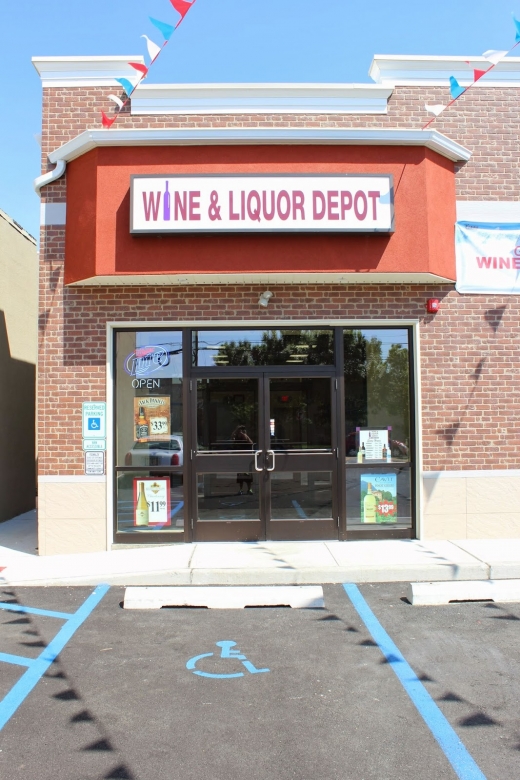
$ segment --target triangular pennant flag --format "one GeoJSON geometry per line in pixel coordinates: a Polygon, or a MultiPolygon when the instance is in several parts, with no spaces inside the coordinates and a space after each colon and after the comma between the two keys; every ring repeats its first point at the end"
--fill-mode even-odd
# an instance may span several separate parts
{"type": "Polygon", "coordinates": [[[488,72],[485,70],[474,69],[473,74],[474,72],[474,82],[478,81],[484,75],[488,72]]]}
{"type": "Polygon", "coordinates": [[[145,76],[146,76],[148,72],[148,67],[145,65],[140,63],[132,62],[127,63],[136,70],[140,72],[145,76]]]}
{"type": "Polygon", "coordinates": [[[148,52],[148,53],[152,63],[159,54],[162,48],[156,44],[146,35],[142,35],[141,37],[146,39],[148,52]]]}
{"type": "Polygon", "coordinates": [[[497,65],[498,62],[505,58],[508,53],[507,51],[497,50],[488,50],[483,53],[483,57],[494,65],[497,65]]]}
{"type": "Polygon", "coordinates": [[[121,84],[127,96],[130,96],[133,91],[134,91],[135,87],[128,79],[122,78],[117,78],[116,81],[121,84]]]}
{"type": "MultiPolygon", "coordinates": [[[[513,15],[513,20],[515,25],[516,31],[516,35],[515,40],[516,42],[520,42],[520,22],[519,20],[515,18],[514,13],[513,15]]],[[[173,2],[173,0],[169,1],[173,2]]]]}
{"type": "Polygon", "coordinates": [[[102,123],[103,127],[107,128],[107,129],[111,127],[117,117],[110,118],[102,111],[101,110],[102,119],[102,123]]]}
{"type": "Polygon", "coordinates": [[[124,104],[122,100],[118,97],[115,95],[111,94],[107,96],[109,97],[108,98],[114,101],[118,106],[120,110],[123,108],[124,104]]]}
{"type": "Polygon", "coordinates": [[[174,27],[171,25],[155,19],[151,17],[148,18],[154,26],[160,31],[166,41],[169,40],[174,31],[174,27]]]}
{"type": "Polygon", "coordinates": [[[456,79],[451,75],[449,79],[450,81],[450,93],[453,100],[456,100],[464,91],[465,93],[465,88],[461,86],[456,79]]]}
{"type": "Polygon", "coordinates": [[[425,104],[425,109],[436,116],[439,116],[444,110],[447,106],[445,105],[439,104],[431,105],[425,104]]]}
{"type": "Polygon", "coordinates": [[[175,9],[181,16],[181,21],[189,10],[192,7],[193,3],[187,2],[184,0],[170,0],[171,4],[175,9]]]}

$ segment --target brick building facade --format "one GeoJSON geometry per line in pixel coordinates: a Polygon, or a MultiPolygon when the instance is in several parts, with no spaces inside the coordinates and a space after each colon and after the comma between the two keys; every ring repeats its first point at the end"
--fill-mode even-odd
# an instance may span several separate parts
{"type": "MultiPolygon", "coordinates": [[[[117,539],[114,533],[114,444],[110,352],[107,323],[128,328],[198,327],[204,324],[297,327],[408,327],[413,330],[412,407],[415,411],[412,537],[445,539],[520,536],[520,515],[513,499],[520,484],[518,445],[520,403],[513,388],[519,365],[519,305],[517,296],[460,295],[454,289],[454,246],[441,263],[436,247],[445,245],[435,213],[454,224],[457,214],[474,218],[474,204],[482,221],[520,222],[518,199],[518,135],[516,113],[520,83],[520,60],[510,58],[495,69],[493,78],[474,87],[426,131],[420,129],[430,118],[423,105],[449,101],[448,74],[460,75],[462,58],[376,58],[371,70],[379,85],[288,85],[243,85],[238,98],[230,87],[217,86],[212,101],[201,87],[138,87],[131,104],[110,130],[99,130],[100,109],[109,112],[108,94],[114,91],[114,78],[128,76],[127,58],[47,58],[34,60],[43,81],[42,143],[40,289],[38,396],[39,460],[39,542],[41,554],[107,549],[117,539]],[[110,268],[98,242],[110,243],[102,218],[103,192],[81,202],[81,188],[88,174],[78,166],[92,164],[95,190],[120,163],[116,157],[93,159],[97,151],[135,150],[136,172],[175,170],[214,173],[235,166],[236,171],[337,170],[338,159],[320,156],[324,149],[340,150],[348,170],[366,166],[374,146],[381,151],[382,168],[395,167],[396,233],[390,241],[399,241],[399,197],[406,198],[407,219],[418,222],[418,247],[424,238],[428,259],[401,258],[393,268],[384,266],[386,243],[379,260],[364,265],[324,238],[325,269],[314,237],[315,261],[275,258],[269,270],[262,269],[252,247],[252,260],[215,270],[212,279],[196,269],[210,246],[200,237],[176,246],[193,247],[193,268],[149,269],[145,255],[155,245],[146,242],[141,273],[123,268],[114,248],[115,266],[110,268]],[[106,476],[85,476],[81,425],[82,401],[110,401],[106,476]],[[411,146],[454,179],[454,190],[432,195],[426,171],[427,215],[405,194],[410,178],[423,162],[405,157],[411,146]],[[66,274],[75,273],[92,226],[102,236],[93,245],[89,269],[77,282],[66,284],[66,274]],[[440,300],[440,312],[427,315],[424,304],[432,297],[440,300]],[[259,295],[268,288],[274,294],[267,308],[258,308],[259,295]],[[171,163],[152,154],[173,147],[171,163]],[[250,155],[249,161],[235,162],[234,153],[250,155]],[[186,162],[179,166],[178,148],[186,151],[186,162]],[[150,149],[149,165],[137,154],[150,149]],[[74,200],[67,187],[75,175],[74,200]],[[51,173],[62,165],[62,176],[51,173]]],[[[264,248],[296,255],[292,237],[266,243],[264,248]]],[[[185,499],[186,542],[197,537],[196,526],[189,528],[190,499],[185,499]]],[[[414,224],[404,239],[408,256],[413,256],[414,224]]],[[[350,538],[340,499],[340,538],[350,538]]],[[[227,238],[244,251],[251,238],[227,238]]]]}

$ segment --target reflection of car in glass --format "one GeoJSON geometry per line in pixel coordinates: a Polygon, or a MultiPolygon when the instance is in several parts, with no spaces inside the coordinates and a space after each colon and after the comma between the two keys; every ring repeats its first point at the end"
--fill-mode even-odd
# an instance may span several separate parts
{"type": "MultiPolygon", "coordinates": [[[[408,459],[409,455],[409,449],[406,444],[397,440],[390,439],[391,457],[396,458],[408,459]]],[[[346,437],[346,457],[352,457],[357,455],[357,432],[351,432],[346,437]]]]}
{"type": "Polygon", "coordinates": [[[172,434],[167,440],[161,441],[152,441],[136,442],[131,450],[125,454],[125,466],[138,466],[142,467],[151,466],[183,466],[183,437],[179,434],[172,434]]]}

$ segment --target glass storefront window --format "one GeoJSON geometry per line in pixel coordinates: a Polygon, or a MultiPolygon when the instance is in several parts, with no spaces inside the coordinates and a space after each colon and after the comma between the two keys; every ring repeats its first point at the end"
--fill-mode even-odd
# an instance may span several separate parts
{"type": "Polygon", "coordinates": [[[330,379],[310,377],[302,378],[290,378],[270,379],[270,444],[272,450],[311,449],[331,449],[331,390],[330,379]]]}
{"type": "MultiPolygon", "coordinates": [[[[370,431],[387,431],[384,437],[385,451],[380,460],[401,461],[410,461],[410,353],[408,329],[378,328],[348,329],[343,331],[344,351],[346,450],[347,462],[356,462],[362,442],[359,429],[366,431],[367,437],[370,431]]],[[[365,462],[365,452],[361,452],[361,462],[365,462]]]]}
{"type": "Polygon", "coordinates": [[[182,393],[182,331],[120,331],[116,333],[115,353],[116,441],[116,530],[118,534],[166,533],[180,536],[184,531],[184,480],[183,475],[184,451],[182,393]]]}
{"type": "Polygon", "coordinates": [[[413,535],[415,469],[411,351],[412,327],[361,327],[213,329],[196,330],[189,328],[115,331],[115,386],[114,497],[116,542],[216,541],[273,538],[406,538],[413,535]],[[345,410],[345,427],[340,431],[337,423],[345,410]],[[182,351],[191,339],[190,356],[182,351]],[[340,461],[345,440],[345,463],[340,461]]]}
{"type": "Polygon", "coordinates": [[[182,384],[182,331],[143,331],[138,332],[117,332],[116,337],[116,401],[117,415],[116,438],[116,466],[162,466],[183,467],[182,384]]]}
{"type": "Polygon", "coordinates": [[[197,478],[197,495],[198,519],[205,522],[218,521],[258,521],[260,517],[258,474],[251,472],[231,473],[198,473],[197,478]]]}
{"type": "Polygon", "coordinates": [[[365,465],[361,468],[346,467],[347,528],[351,530],[388,529],[410,529],[412,524],[411,481],[411,471],[409,463],[395,466],[365,465]]]}
{"type": "Polygon", "coordinates": [[[192,364],[197,367],[258,366],[269,366],[284,365],[291,366],[334,365],[334,337],[332,329],[292,329],[276,330],[193,330],[192,341],[192,364]]]}
{"type": "Polygon", "coordinates": [[[332,472],[277,472],[272,475],[271,504],[272,518],[278,520],[294,520],[298,521],[332,517],[333,512],[332,491],[332,472]]]}
{"type": "Polygon", "coordinates": [[[142,471],[124,471],[116,474],[117,533],[127,533],[166,532],[172,535],[184,533],[184,495],[183,474],[173,473],[142,471]]]}
{"type": "Polygon", "coordinates": [[[257,449],[258,435],[258,379],[222,379],[197,379],[197,451],[236,451],[257,449]]]}

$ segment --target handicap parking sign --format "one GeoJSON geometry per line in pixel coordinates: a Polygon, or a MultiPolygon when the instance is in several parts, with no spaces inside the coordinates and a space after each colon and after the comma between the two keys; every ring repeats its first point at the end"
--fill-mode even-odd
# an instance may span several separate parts
{"type": "Polygon", "coordinates": [[[104,439],[106,435],[106,402],[84,402],[82,405],[83,420],[82,421],[82,431],[84,440],[93,438],[100,439],[104,439]]]}

